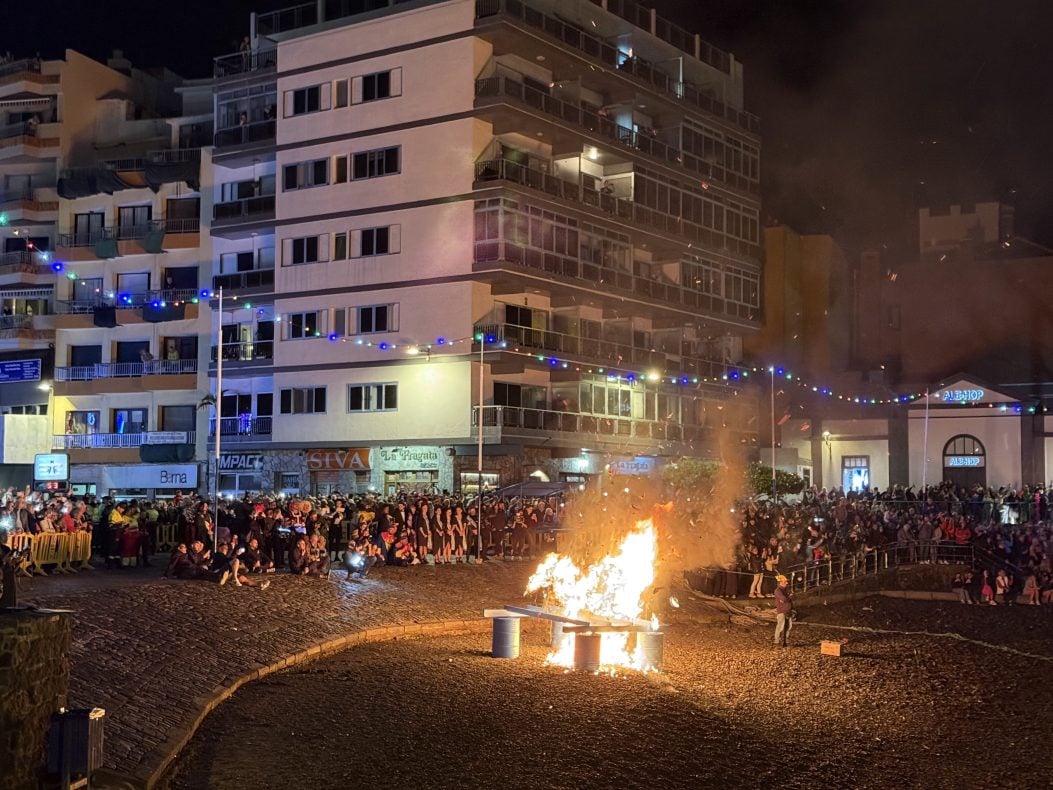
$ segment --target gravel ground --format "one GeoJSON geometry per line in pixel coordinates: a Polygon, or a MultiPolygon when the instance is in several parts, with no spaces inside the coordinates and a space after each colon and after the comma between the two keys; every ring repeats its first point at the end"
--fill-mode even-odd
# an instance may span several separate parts
{"type": "Polygon", "coordinates": [[[773,648],[769,627],[720,616],[691,599],[667,628],[665,671],[660,675],[591,676],[544,666],[546,628],[538,624],[525,627],[520,661],[491,660],[485,635],[371,644],[249,685],[211,715],[172,768],[164,788],[374,787],[379,788],[519,788],[882,787],[1053,787],[1053,691],[1051,663],[949,639],[845,632],[821,627],[821,623],[910,630],[948,631],[1053,657],[1049,610],[1024,607],[970,607],[876,598],[806,611],[788,650],[773,648]],[[843,658],[819,655],[820,638],[849,638],[843,658]]]}

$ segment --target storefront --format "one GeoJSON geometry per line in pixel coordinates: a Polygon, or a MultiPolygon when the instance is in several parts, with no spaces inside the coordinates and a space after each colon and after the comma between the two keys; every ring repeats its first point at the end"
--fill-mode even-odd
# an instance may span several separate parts
{"type": "Polygon", "coordinates": [[[264,459],[263,453],[221,453],[220,458],[219,492],[221,496],[241,497],[246,493],[265,491],[263,479],[264,459]]]}
{"type": "Polygon", "coordinates": [[[310,482],[310,492],[323,496],[338,492],[346,494],[364,493],[371,489],[371,468],[370,448],[366,447],[341,449],[312,449],[305,452],[306,467],[310,482]]]}
{"type": "Polygon", "coordinates": [[[185,494],[197,491],[199,480],[199,467],[197,463],[171,464],[103,465],[73,465],[71,475],[71,490],[89,492],[93,490],[100,495],[109,495],[122,500],[137,498],[151,499],[172,497],[178,492],[185,494]]]}

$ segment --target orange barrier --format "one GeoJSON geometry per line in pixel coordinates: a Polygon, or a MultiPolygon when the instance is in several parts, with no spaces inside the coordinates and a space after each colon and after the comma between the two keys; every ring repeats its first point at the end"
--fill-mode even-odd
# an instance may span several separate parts
{"type": "Polygon", "coordinates": [[[22,576],[47,575],[46,566],[53,566],[52,573],[74,573],[82,569],[92,569],[90,563],[92,552],[91,533],[87,532],[66,533],[17,534],[9,536],[8,545],[14,550],[29,549],[28,555],[17,570],[22,576]]]}
{"type": "MultiPolygon", "coordinates": [[[[32,551],[33,540],[33,535],[27,534],[13,534],[9,535],[7,545],[14,551],[20,551],[27,548],[32,551]]],[[[32,575],[29,570],[30,560],[29,555],[21,561],[17,570],[18,575],[27,577],[32,575]]]]}

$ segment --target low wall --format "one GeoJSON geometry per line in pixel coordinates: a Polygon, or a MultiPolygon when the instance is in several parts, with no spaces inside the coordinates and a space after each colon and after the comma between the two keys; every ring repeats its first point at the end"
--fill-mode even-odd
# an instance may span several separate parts
{"type": "Polygon", "coordinates": [[[70,676],[71,618],[68,613],[27,610],[0,611],[0,790],[24,790],[42,785],[47,733],[51,715],[67,703],[70,676]]]}

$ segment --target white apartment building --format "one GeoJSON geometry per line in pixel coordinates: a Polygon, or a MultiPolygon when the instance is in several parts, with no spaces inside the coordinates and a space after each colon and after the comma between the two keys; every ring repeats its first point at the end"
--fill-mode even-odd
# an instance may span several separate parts
{"type": "Polygon", "coordinates": [[[199,484],[197,444],[204,448],[208,413],[197,408],[207,389],[207,349],[201,339],[209,334],[209,314],[201,305],[201,289],[209,287],[210,241],[200,227],[201,146],[211,144],[210,86],[185,86],[171,73],[149,74],[134,69],[118,52],[107,66],[69,50],[63,59],[43,62],[29,59],[0,67],[0,180],[4,190],[3,217],[0,222],[0,366],[9,362],[9,376],[0,376],[0,410],[4,412],[3,463],[31,464],[35,453],[68,452],[74,491],[125,496],[170,494],[199,484]],[[204,104],[183,117],[182,105],[204,104]]]}
{"type": "Polygon", "coordinates": [[[755,403],[718,382],[725,365],[737,361],[741,337],[760,325],[758,120],[743,110],[743,68],[733,57],[628,0],[323,0],[251,18],[252,51],[216,58],[215,143],[203,210],[211,219],[213,290],[223,286],[220,491],[477,490],[476,439],[482,429],[485,445],[483,486],[491,488],[528,478],[575,483],[613,469],[651,468],[664,457],[715,456],[720,439],[755,445],[755,403]]]}

